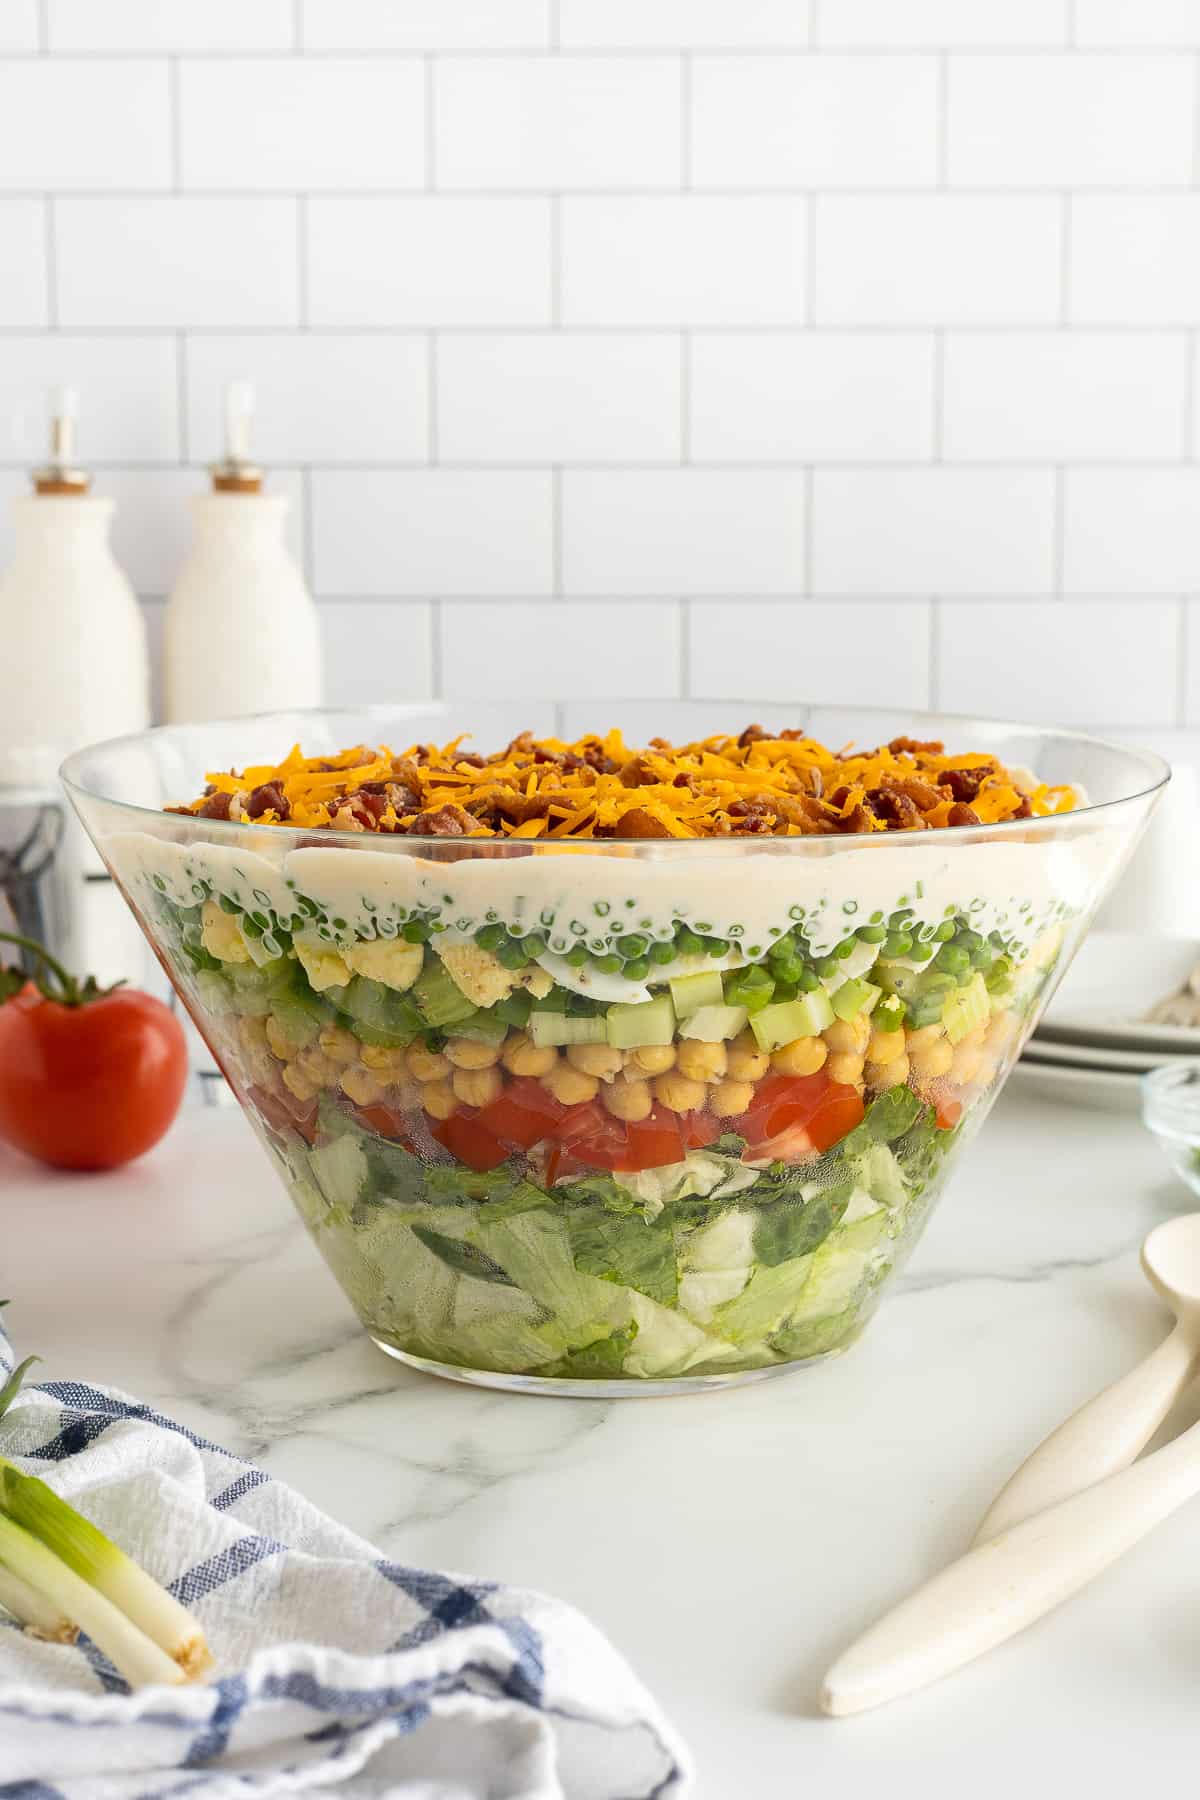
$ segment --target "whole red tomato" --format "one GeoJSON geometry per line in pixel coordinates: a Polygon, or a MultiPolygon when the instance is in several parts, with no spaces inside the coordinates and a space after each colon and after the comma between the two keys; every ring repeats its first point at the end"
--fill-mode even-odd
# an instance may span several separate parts
{"type": "Polygon", "coordinates": [[[102,992],[92,980],[78,984],[37,946],[31,945],[54,977],[54,989],[30,981],[18,986],[12,972],[0,970],[0,1137],[42,1162],[68,1169],[114,1169],[145,1153],[165,1134],[180,1108],[187,1077],[187,1047],[180,1023],[163,1003],[148,994],[120,987],[102,992]]]}

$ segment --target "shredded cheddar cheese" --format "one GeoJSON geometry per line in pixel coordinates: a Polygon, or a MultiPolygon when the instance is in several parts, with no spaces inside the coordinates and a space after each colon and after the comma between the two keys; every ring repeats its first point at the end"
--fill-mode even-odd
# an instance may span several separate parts
{"type": "Polygon", "coordinates": [[[693,838],[754,835],[783,836],[949,828],[1058,814],[1078,803],[1073,788],[1043,786],[981,752],[948,754],[941,743],[898,739],[872,750],[831,750],[796,730],[773,737],[753,725],[736,737],[718,735],[677,747],[657,738],[643,749],[629,748],[618,730],[570,743],[524,735],[487,757],[463,750],[461,737],[444,746],[414,745],[401,753],[359,745],[331,757],[306,758],[296,744],[278,765],[210,773],[205,795],[176,812],[289,827],[440,836],[539,838],[693,838]]]}

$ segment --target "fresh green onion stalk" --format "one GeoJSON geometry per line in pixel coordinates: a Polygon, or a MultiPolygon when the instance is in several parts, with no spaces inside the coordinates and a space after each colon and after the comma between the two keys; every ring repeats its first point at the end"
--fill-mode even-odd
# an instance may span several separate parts
{"type": "MultiPolygon", "coordinates": [[[[133,1687],[162,1683],[178,1684],[199,1678],[212,1666],[212,1657],[198,1621],[132,1559],[37,1477],[28,1475],[0,1455],[0,1604],[34,1634],[57,1642],[72,1642],[82,1629],[133,1687]]],[[[19,1368],[0,1391],[0,1419],[15,1397],[30,1359],[19,1368]]]]}

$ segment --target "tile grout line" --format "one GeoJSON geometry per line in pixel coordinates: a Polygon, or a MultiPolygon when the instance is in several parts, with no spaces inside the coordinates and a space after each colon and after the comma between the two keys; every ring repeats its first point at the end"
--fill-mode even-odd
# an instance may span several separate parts
{"type": "Polygon", "coordinates": [[[547,34],[547,47],[549,51],[556,53],[561,50],[561,7],[560,0],[546,0],[547,6],[546,26],[547,34]]]}
{"type": "Polygon", "coordinates": [[[298,53],[303,53],[305,48],[304,41],[304,27],[303,22],[304,0],[293,0],[292,19],[293,50],[298,53]]]}

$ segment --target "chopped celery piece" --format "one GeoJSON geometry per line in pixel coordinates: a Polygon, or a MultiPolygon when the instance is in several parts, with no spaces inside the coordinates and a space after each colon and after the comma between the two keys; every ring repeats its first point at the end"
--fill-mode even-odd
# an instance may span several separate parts
{"type": "Polygon", "coordinates": [[[835,1015],[829,998],[822,987],[788,1002],[768,1006],[750,1016],[750,1025],[760,1049],[769,1052],[798,1038],[818,1035],[833,1022],[835,1015]]]}
{"type": "Polygon", "coordinates": [[[436,1028],[450,1028],[470,1018],[477,1010],[473,1002],[466,997],[437,958],[430,958],[426,963],[411,992],[426,1024],[436,1028]]]}
{"type": "Polygon", "coordinates": [[[950,1042],[957,1044],[979,1025],[986,1023],[990,1010],[988,991],[982,974],[976,973],[969,984],[950,993],[944,1004],[941,1015],[950,1042]]]}
{"type": "Polygon", "coordinates": [[[607,1043],[606,1019],[601,1015],[583,1016],[534,1009],[530,1016],[528,1030],[533,1043],[539,1048],[607,1043]]]}
{"type": "Polygon", "coordinates": [[[673,978],[669,985],[676,1016],[681,1020],[687,1019],[704,1007],[723,1005],[724,997],[721,976],[713,971],[673,978]]]}
{"type": "Polygon", "coordinates": [[[670,1045],[674,1039],[676,1021],[674,1008],[669,995],[662,995],[650,1001],[638,1004],[617,1004],[609,1007],[607,1014],[607,1042],[613,1047],[625,1049],[670,1045]]]}
{"type": "Polygon", "coordinates": [[[679,1037],[709,1042],[725,1041],[736,1037],[746,1024],[749,1016],[746,1006],[705,1005],[679,1023],[679,1037]]]}
{"type": "Polygon", "coordinates": [[[847,1021],[862,1013],[872,1011],[881,996],[881,990],[860,979],[851,979],[843,983],[832,996],[831,1003],[837,1018],[847,1021]]]}
{"type": "MultiPolygon", "coordinates": [[[[197,990],[207,1012],[215,1016],[239,1012],[244,1010],[230,984],[221,972],[202,968],[196,972],[195,981],[197,990]]],[[[264,1004],[263,1011],[269,1011],[269,1005],[264,1004]]]]}

